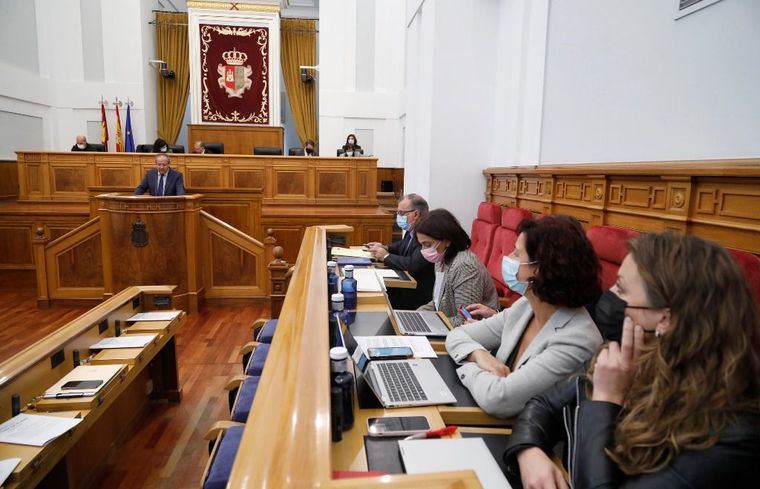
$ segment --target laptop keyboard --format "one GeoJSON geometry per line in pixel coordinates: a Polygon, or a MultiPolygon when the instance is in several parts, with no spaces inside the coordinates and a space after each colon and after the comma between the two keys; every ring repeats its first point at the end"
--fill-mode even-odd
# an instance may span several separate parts
{"type": "Polygon", "coordinates": [[[424,401],[428,399],[421,386],[408,363],[384,362],[377,362],[377,368],[382,378],[388,392],[389,397],[393,402],[412,401],[424,401]]]}
{"type": "Polygon", "coordinates": [[[421,315],[415,312],[397,312],[397,314],[407,331],[421,333],[433,333],[430,328],[425,322],[421,315]]]}

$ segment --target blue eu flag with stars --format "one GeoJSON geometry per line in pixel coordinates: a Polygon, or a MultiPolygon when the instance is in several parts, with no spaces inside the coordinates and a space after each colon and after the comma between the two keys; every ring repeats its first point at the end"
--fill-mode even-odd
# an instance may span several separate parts
{"type": "Polygon", "coordinates": [[[131,116],[130,107],[131,106],[127,105],[127,110],[125,132],[125,152],[135,152],[135,147],[131,123],[131,116]]]}

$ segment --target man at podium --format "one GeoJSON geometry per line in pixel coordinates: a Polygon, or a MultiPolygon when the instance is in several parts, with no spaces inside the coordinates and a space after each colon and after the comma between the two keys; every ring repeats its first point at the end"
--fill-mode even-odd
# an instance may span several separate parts
{"type": "Polygon", "coordinates": [[[182,173],[170,168],[170,158],[168,154],[162,153],[156,155],[155,160],[156,168],[148,170],[141,182],[135,190],[134,195],[143,195],[147,190],[151,196],[156,196],[185,195],[185,191],[182,173]]]}

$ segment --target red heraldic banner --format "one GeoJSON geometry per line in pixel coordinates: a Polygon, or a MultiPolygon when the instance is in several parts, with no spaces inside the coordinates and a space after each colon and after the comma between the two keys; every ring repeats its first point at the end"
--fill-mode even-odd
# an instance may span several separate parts
{"type": "Polygon", "coordinates": [[[203,122],[241,124],[269,124],[269,33],[267,27],[237,26],[200,24],[201,98],[201,114],[203,122]]]}

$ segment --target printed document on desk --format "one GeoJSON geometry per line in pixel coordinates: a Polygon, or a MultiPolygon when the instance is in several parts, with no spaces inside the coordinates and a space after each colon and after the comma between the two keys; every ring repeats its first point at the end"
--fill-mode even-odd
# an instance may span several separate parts
{"type": "Polygon", "coordinates": [[[354,277],[357,281],[357,292],[381,292],[385,290],[385,286],[383,280],[379,278],[373,269],[354,269],[354,277]]]}
{"type": "Polygon", "coordinates": [[[399,277],[398,273],[395,270],[391,269],[384,268],[382,269],[375,269],[376,274],[381,280],[385,278],[398,279],[399,277]]]}
{"type": "Polygon", "coordinates": [[[36,446],[43,446],[70,430],[82,421],[82,418],[69,418],[21,413],[21,414],[11,418],[0,425],[0,443],[6,443],[36,446]]]}
{"type": "Polygon", "coordinates": [[[356,336],[355,339],[359,347],[366,353],[369,348],[396,347],[411,347],[415,358],[436,358],[437,356],[430,343],[427,337],[423,336],[356,336]]]}
{"type": "Polygon", "coordinates": [[[147,335],[126,335],[118,337],[111,337],[103,339],[97,343],[90,346],[90,349],[103,349],[126,348],[142,348],[154,341],[158,334],[149,334],[147,335]]]}
{"type": "Polygon", "coordinates": [[[2,485],[21,461],[21,458],[7,458],[9,459],[0,460],[0,485],[2,485]]]}
{"type": "Polygon", "coordinates": [[[333,256],[343,256],[359,258],[372,258],[372,254],[370,252],[359,249],[338,247],[332,247],[331,252],[333,256]]]}
{"type": "Polygon", "coordinates": [[[43,397],[48,399],[62,397],[76,397],[93,396],[99,392],[104,386],[108,385],[111,379],[127,368],[126,365],[117,364],[115,365],[92,365],[78,366],[44,392],[43,397]],[[68,382],[81,381],[96,381],[98,380],[102,381],[96,388],[88,389],[62,389],[62,386],[68,382]]]}
{"type": "Polygon", "coordinates": [[[482,438],[462,438],[453,439],[402,440],[398,442],[406,473],[411,474],[454,471],[461,470],[474,470],[483,488],[496,489],[511,489],[511,487],[482,438]]]}
{"type": "Polygon", "coordinates": [[[138,313],[127,319],[128,322],[147,321],[165,321],[172,320],[181,314],[182,310],[167,310],[165,311],[152,311],[148,312],[138,313]]]}

